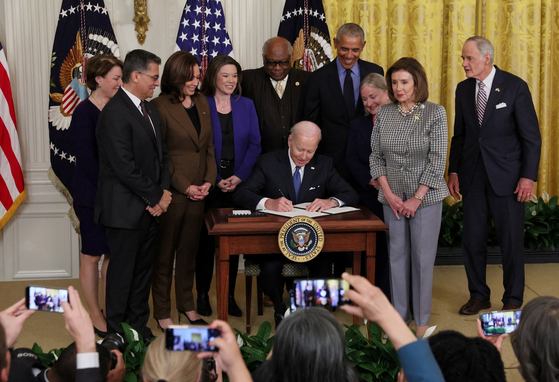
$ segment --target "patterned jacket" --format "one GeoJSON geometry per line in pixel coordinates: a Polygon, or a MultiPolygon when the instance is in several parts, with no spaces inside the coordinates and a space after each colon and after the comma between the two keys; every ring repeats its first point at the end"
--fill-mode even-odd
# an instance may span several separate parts
{"type": "MultiPolygon", "coordinates": [[[[412,114],[405,116],[398,112],[397,104],[390,104],[382,106],[377,113],[371,139],[372,152],[370,158],[371,175],[373,179],[386,175],[391,191],[405,201],[414,195],[420,185],[425,185],[430,188],[419,208],[426,207],[441,201],[449,194],[444,177],[448,142],[447,119],[444,107],[430,102],[425,102],[412,114]]],[[[380,189],[378,200],[383,204],[389,205],[380,189]]]]}

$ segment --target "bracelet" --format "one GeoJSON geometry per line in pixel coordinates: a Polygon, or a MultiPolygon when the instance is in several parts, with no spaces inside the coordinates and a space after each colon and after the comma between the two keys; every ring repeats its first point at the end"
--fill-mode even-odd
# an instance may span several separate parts
{"type": "Polygon", "coordinates": [[[414,193],[414,197],[419,200],[422,201],[424,200],[424,197],[422,197],[416,193],[415,195],[414,193]]]}

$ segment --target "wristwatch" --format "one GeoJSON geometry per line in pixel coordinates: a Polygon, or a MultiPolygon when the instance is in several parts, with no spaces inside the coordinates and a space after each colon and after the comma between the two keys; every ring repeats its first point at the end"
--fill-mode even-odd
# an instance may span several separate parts
{"type": "Polygon", "coordinates": [[[341,206],[340,205],[340,204],[337,199],[336,199],[332,197],[328,198],[333,201],[335,205],[334,204],[334,208],[337,207],[341,206]]]}

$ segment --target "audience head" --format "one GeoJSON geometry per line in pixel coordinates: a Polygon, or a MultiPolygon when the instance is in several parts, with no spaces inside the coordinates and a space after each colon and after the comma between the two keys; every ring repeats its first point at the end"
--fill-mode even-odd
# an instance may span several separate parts
{"type": "Polygon", "coordinates": [[[522,376],[526,382],[544,382],[559,381],[559,299],[555,297],[543,296],[532,300],[523,308],[518,327],[510,336],[513,350],[520,364],[519,368],[522,376]]]}
{"type": "Polygon", "coordinates": [[[160,380],[164,380],[168,382],[172,382],[195,381],[201,370],[202,364],[202,360],[197,358],[198,353],[190,351],[170,351],[165,348],[165,336],[159,336],[148,346],[142,371],[144,382],[156,382],[160,380]]]}
{"type": "Polygon", "coordinates": [[[390,103],[387,90],[386,81],[383,76],[377,73],[370,73],[361,81],[360,88],[360,93],[364,106],[366,115],[373,114],[371,115],[376,115],[380,106],[390,103]]]}
{"type": "Polygon", "coordinates": [[[159,66],[161,63],[161,59],[153,53],[141,49],[137,49],[127,53],[123,67],[123,81],[126,89],[137,97],[142,100],[153,97],[153,93],[156,87],[159,86],[159,66]]]}
{"type": "Polygon", "coordinates": [[[337,51],[338,59],[343,68],[350,69],[357,63],[361,53],[366,43],[363,29],[358,25],[354,23],[346,23],[339,28],[335,39],[334,40],[334,45],[337,51]]]}
{"type": "Polygon", "coordinates": [[[386,80],[388,85],[388,96],[392,102],[423,102],[427,101],[429,94],[427,77],[424,68],[416,59],[409,57],[403,57],[396,61],[388,70],[386,74],[386,80]]]}
{"type": "Polygon", "coordinates": [[[8,381],[9,370],[10,360],[10,353],[8,349],[5,331],[3,326],[0,322],[0,381],[3,382],[8,381]]]}
{"type": "Polygon", "coordinates": [[[494,50],[493,46],[489,40],[480,36],[474,36],[467,39],[462,50],[462,58],[463,62],[462,65],[468,78],[475,78],[479,80],[484,80],[490,73],[493,66],[494,54],[494,50]]]}
{"type": "Polygon", "coordinates": [[[206,96],[211,97],[217,93],[230,94],[236,94],[241,95],[242,70],[240,64],[233,58],[227,55],[218,55],[210,61],[207,71],[204,75],[200,92],[206,96]]]}
{"type": "Polygon", "coordinates": [[[472,338],[467,337],[456,331],[448,330],[429,337],[428,341],[434,356],[444,376],[445,381],[450,382],[506,382],[503,363],[499,352],[495,346],[488,341],[478,337],[472,338]]]}
{"type": "Polygon", "coordinates": [[[319,127],[312,122],[306,121],[302,121],[293,126],[290,134],[288,138],[288,145],[290,149],[290,155],[294,163],[299,167],[305,166],[313,157],[316,151],[321,138],[321,131],[319,127]]]}
{"type": "Polygon", "coordinates": [[[286,317],[278,327],[275,335],[272,356],[270,360],[270,374],[275,376],[274,380],[281,381],[302,382],[317,381],[346,381],[351,382],[360,380],[357,373],[346,357],[345,350],[345,336],[339,322],[326,309],[314,307],[309,309],[300,309],[286,317]]]}
{"type": "Polygon", "coordinates": [[[177,51],[171,55],[165,64],[161,80],[161,90],[163,94],[170,94],[173,102],[181,102],[188,96],[196,94],[200,76],[199,62],[197,58],[188,52],[182,51],[177,51]]]}
{"type": "MultiPolygon", "coordinates": [[[[72,382],[76,381],[77,350],[75,342],[73,342],[60,353],[59,357],[48,372],[47,376],[50,382],[72,382]]],[[[99,355],[99,369],[103,381],[105,381],[110,368],[111,358],[109,350],[99,344],[96,344],[96,348],[99,355]]]]}
{"type": "Polygon", "coordinates": [[[284,38],[280,37],[274,37],[269,39],[264,43],[262,51],[263,57],[263,66],[267,75],[276,81],[281,81],[288,75],[291,68],[291,57],[293,48],[290,42],[284,38]]]}
{"type": "Polygon", "coordinates": [[[86,70],[86,85],[92,92],[99,89],[110,92],[114,95],[122,83],[122,71],[123,65],[122,61],[111,55],[95,55],[86,62],[85,72],[86,70]]]}

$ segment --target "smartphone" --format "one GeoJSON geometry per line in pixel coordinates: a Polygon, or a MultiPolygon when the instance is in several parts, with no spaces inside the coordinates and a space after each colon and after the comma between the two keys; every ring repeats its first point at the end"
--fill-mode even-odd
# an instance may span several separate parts
{"type": "Polygon", "coordinates": [[[207,351],[217,352],[218,350],[215,346],[211,346],[210,343],[216,338],[221,336],[220,330],[216,329],[211,329],[206,326],[184,326],[172,325],[167,328],[165,333],[166,343],[166,349],[172,351],[194,351],[198,352],[207,351]]]}
{"type": "Polygon", "coordinates": [[[294,281],[294,305],[298,308],[309,308],[314,306],[331,307],[336,307],[341,305],[350,303],[350,301],[345,298],[345,292],[350,289],[350,285],[346,280],[335,278],[331,278],[327,279],[298,279],[294,281]]]}
{"type": "Polygon", "coordinates": [[[508,334],[515,330],[520,322],[521,310],[512,310],[510,311],[496,311],[489,313],[481,314],[480,319],[482,326],[483,333],[487,336],[493,335],[508,334]]]}
{"type": "Polygon", "coordinates": [[[65,301],[69,302],[68,291],[67,289],[32,286],[27,286],[25,295],[26,299],[26,307],[31,310],[45,311],[49,312],[64,313],[61,302],[65,301]]]}

